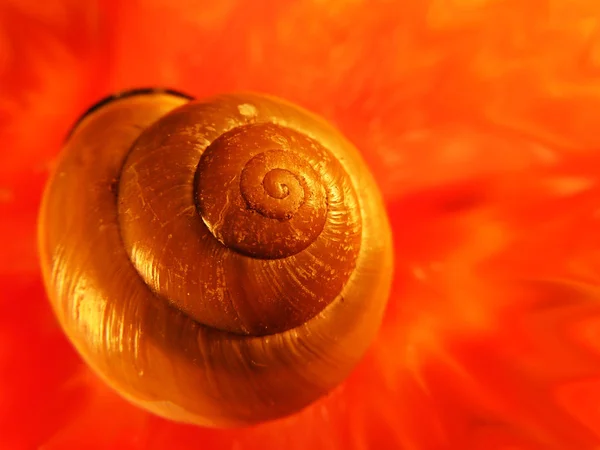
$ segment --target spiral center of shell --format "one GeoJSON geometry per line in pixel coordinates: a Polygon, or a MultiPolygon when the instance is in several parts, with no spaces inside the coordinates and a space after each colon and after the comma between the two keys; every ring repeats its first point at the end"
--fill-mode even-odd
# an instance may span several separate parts
{"type": "Polygon", "coordinates": [[[301,133],[273,124],[253,124],[238,127],[219,136],[203,153],[196,172],[196,199],[199,212],[205,224],[216,239],[227,247],[254,258],[273,259],[288,257],[302,251],[318,238],[323,229],[327,218],[328,198],[322,176],[314,167],[319,159],[317,144],[301,133]]]}
{"type": "Polygon", "coordinates": [[[304,202],[306,193],[310,189],[304,177],[297,175],[297,171],[302,171],[303,161],[289,151],[279,150],[270,150],[254,156],[245,166],[241,174],[240,189],[248,207],[265,217],[280,220],[290,220],[304,202]],[[278,168],[280,166],[287,168],[278,168]]]}
{"type": "Polygon", "coordinates": [[[281,199],[286,198],[290,193],[290,189],[283,178],[288,174],[294,176],[294,175],[289,172],[278,169],[274,169],[267,173],[263,181],[263,186],[265,190],[268,195],[274,198],[281,199]]]}

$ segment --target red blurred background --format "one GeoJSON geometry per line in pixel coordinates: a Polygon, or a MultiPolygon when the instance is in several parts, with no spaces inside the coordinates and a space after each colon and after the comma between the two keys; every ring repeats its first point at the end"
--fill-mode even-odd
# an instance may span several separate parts
{"type": "Polygon", "coordinates": [[[600,214],[600,114],[600,4],[594,0],[104,0],[0,0],[0,449],[226,449],[577,450],[600,449],[600,236],[597,231],[600,214]],[[114,91],[140,86],[168,86],[199,97],[224,91],[257,90],[287,98],[328,118],[362,151],[384,194],[394,231],[396,268],[392,297],[380,335],[362,364],[336,392],[294,417],[250,429],[218,431],[173,424],[131,407],[97,380],[82,363],[54,321],[42,287],[36,252],[36,217],[43,186],[69,127],[91,103],[114,91]]]}

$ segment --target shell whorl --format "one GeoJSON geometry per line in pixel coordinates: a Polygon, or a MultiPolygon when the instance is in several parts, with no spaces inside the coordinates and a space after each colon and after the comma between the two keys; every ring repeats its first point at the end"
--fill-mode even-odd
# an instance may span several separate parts
{"type": "Polygon", "coordinates": [[[140,92],[136,95],[119,97],[93,111],[79,123],[66,144],[44,194],[39,221],[40,256],[45,285],[60,324],[86,362],[124,397],[148,410],[174,420],[212,426],[238,426],[274,419],[299,411],[338,385],[359,361],[378,330],[389,293],[392,270],[391,233],[380,194],[359,153],[337,130],[315,115],[282,100],[255,94],[225,95],[194,102],[171,92],[140,92]]]}
{"type": "Polygon", "coordinates": [[[321,311],[338,296],[354,270],[361,243],[361,220],[358,200],[349,176],[331,153],[315,140],[297,130],[271,122],[258,122],[256,117],[249,119],[238,112],[237,121],[232,123],[232,116],[205,110],[205,104],[190,103],[160,120],[141,135],[126,161],[120,176],[119,211],[121,234],[131,260],[150,288],[202,324],[230,332],[253,335],[273,334],[301,325],[321,311]]]}

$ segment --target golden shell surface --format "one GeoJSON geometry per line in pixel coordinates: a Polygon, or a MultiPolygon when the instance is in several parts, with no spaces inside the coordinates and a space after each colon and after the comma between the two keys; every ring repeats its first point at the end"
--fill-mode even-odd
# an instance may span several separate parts
{"type": "Polygon", "coordinates": [[[392,269],[391,233],[379,191],[359,152],[336,130],[321,118],[283,100],[258,94],[223,95],[196,102],[166,91],[120,97],[94,110],[80,122],[65,145],[45,193],[40,213],[39,244],[44,280],[54,310],[63,329],[87,363],[120,394],[145,409],[174,420],[208,426],[240,426],[278,418],[300,410],[338,386],[361,358],[378,330],[389,293],[392,269]]]}

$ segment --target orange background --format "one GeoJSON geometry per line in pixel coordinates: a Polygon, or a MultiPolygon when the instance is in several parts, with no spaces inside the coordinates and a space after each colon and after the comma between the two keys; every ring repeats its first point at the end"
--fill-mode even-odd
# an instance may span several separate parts
{"type": "Polygon", "coordinates": [[[6,449],[217,449],[586,450],[600,447],[600,152],[600,3],[594,0],[208,0],[200,1],[0,0],[0,447],[6,449]],[[68,129],[86,107],[108,93],[134,86],[168,86],[199,97],[224,91],[257,90],[284,97],[329,118],[362,151],[384,194],[394,230],[396,268],[393,292],[381,333],[361,365],[336,392],[294,417],[250,429],[218,431],[173,424],[136,409],[103,386],[80,361],[53,318],[42,287],[36,252],[36,215],[43,186],[68,129]]]}

